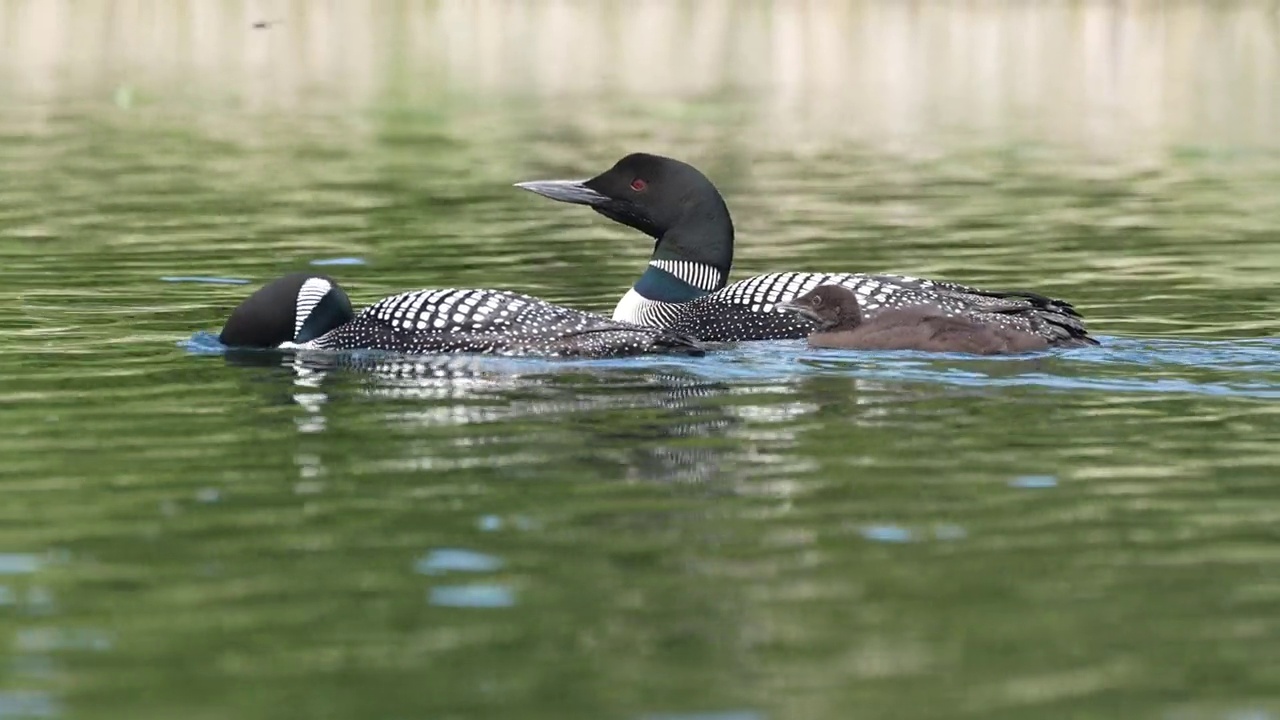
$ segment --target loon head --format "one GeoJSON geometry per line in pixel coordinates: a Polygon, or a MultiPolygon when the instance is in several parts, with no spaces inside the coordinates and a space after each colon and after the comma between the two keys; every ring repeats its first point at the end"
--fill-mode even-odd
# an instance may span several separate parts
{"type": "Polygon", "coordinates": [[[809,292],[792,300],[778,303],[776,307],[781,310],[795,313],[816,323],[822,330],[850,330],[858,326],[862,320],[861,310],[856,294],[849,288],[837,285],[822,285],[809,292]]]}
{"type": "Polygon", "coordinates": [[[714,184],[701,172],[689,164],[670,158],[644,153],[633,153],[624,157],[603,173],[587,180],[553,180],[520,182],[516,186],[554,200],[588,206],[606,217],[639,230],[656,239],[653,258],[660,260],[686,260],[713,266],[727,279],[733,257],[734,229],[726,204],[714,184]]]}
{"type": "Polygon", "coordinates": [[[287,343],[302,344],[315,339],[353,319],[354,315],[349,298],[336,282],[325,276],[302,273],[293,273],[266,284],[248,297],[231,313],[219,336],[220,342],[229,347],[246,348],[275,348],[287,343]]]}

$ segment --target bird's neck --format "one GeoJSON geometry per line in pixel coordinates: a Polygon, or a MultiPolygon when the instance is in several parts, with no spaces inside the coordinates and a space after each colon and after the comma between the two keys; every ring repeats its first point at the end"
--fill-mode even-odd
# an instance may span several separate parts
{"type": "Polygon", "coordinates": [[[658,237],[653,253],[645,271],[615,309],[614,319],[641,322],[663,312],[662,306],[688,302],[725,287],[732,264],[734,235],[732,223],[721,200],[715,212],[694,212],[675,227],[658,237]]]}
{"type": "Polygon", "coordinates": [[[687,302],[714,291],[724,286],[724,274],[714,266],[690,260],[660,259],[651,259],[645,271],[633,286],[634,291],[646,299],[671,303],[687,302]]]}
{"type": "Polygon", "coordinates": [[[733,262],[734,244],[734,227],[723,202],[719,201],[708,208],[706,203],[701,203],[686,213],[679,223],[664,232],[656,241],[649,265],[666,270],[684,282],[710,293],[725,286],[733,262]]]}

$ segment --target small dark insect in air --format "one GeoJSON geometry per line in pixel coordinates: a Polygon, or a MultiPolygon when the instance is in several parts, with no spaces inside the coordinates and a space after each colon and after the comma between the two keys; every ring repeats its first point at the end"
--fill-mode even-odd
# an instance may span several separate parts
{"type": "Polygon", "coordinates": [[[282,24],[283,21],[278,20],[272,21],[267,21],[257,21],[252,24],[252,28],[257,29],[266,29],[274,25],[278,24],[282,24]]]}

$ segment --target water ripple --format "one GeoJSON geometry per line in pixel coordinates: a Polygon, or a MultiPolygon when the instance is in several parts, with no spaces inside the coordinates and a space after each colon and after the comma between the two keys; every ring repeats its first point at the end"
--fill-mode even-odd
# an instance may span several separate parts
{"type": "Polygon", "coordinates": [[[431,588],[428,594],[428,603],[435,606],[461,608],[501,608],[512,607],[517,603],[514,591],[510,587],[499,585],[467,585],[465,586],[443,586],[431,588]]]}
{"type": "MultiPolygon", "coordinates": [[[[470,358],[477,373],[544,373],[567,372],[588,368],[598,371],[617,370],[684,371],[705,381],[780,382],[811,374],[837,374],[873,379],[983,387],[1034,386],[1062,390],[1189,394],[1270,399],[1280,397],[1280,340],[1198,341],[1105,337],[1102,347],[1052,351],[1029,355],[990,357],[900,351],[884,352],[816,350],[805,347],[802,341],[776,341],[724,345],[702,358],[656,356],[610,359],[499,358],[480,355],[430,356],[395,366],[402,373],[424,375],[437,372],[441,366],[470,358]]],[[[399,355],[369,351],[307,355],[348,358],[339,364],[383,370],[399,355]]],[[[200,331],[178,344],[189,353],[199,355],[220,354],[226,351],[211,332],[200,331]]]]}
{"type": "Polygon", "coordinates": [[[435,549],[417,561],[414,567],[417,573],[429,575],[437,575],[449,572],[492,572],[503,568],[503,559],[491,555],[463,549],[435,549]]]}

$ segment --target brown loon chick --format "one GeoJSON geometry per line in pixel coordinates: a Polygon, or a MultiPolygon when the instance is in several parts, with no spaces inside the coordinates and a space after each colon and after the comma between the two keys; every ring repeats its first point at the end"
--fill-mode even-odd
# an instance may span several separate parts
{"type": "Polygon", "coordinates": [[[823,285],[791,301],[779,303],[779,309],[796,313],[818,324],[818,328],[808,336],[808,346],[817,348],[880,350],[910,350],[991,355],[1030,352],[1048,349],[1048,339],[1030,331],[994,322],[985,323],[973,318],[943,315],[938,309],[922,306],[886,309],[864,320],[857,296],[850,288],[837,285],[823,285]]]}

